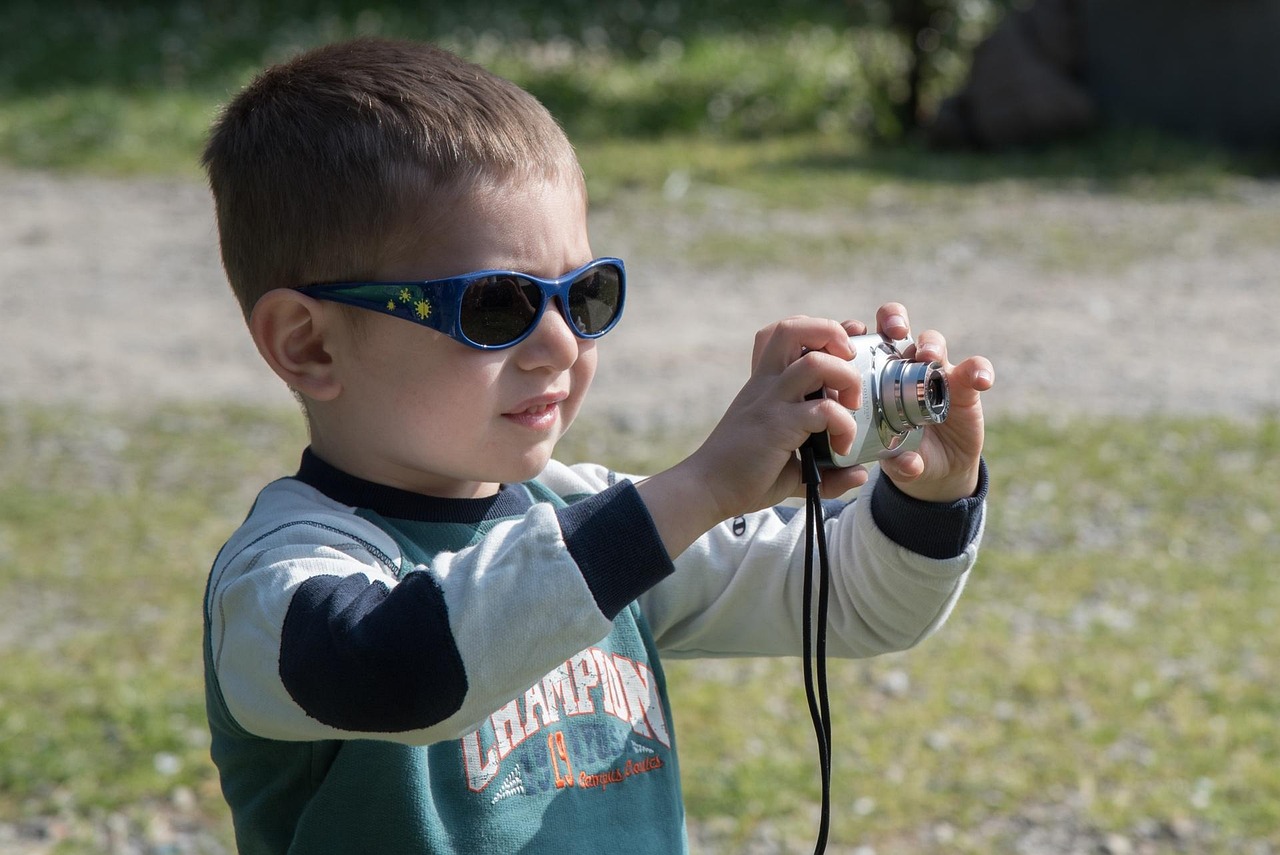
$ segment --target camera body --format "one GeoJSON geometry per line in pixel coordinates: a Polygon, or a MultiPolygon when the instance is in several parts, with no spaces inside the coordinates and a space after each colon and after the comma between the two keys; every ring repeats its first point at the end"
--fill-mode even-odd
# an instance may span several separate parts
{"type": "MultiPolygon", "coordinates": [[[[804,445],[813,451],[815,461],[820,468],[841,468],[884,459],[919,447],[925,426],[944,422],[949,408],[949,390],[940,362],[923,363],[910,361],[904,354],[913,343],[911,339],[892,340],[879,334],[868,334],[849,338],[855,354],[851,361],[860,373],[862,380],[862,406],[853,413],[857,427],[852,447],[846,455],[833,452],[827,433],[813,434],[804,445]]],[[[820,390],[807,397],[824,397],[824,391],[820,390]]]]}

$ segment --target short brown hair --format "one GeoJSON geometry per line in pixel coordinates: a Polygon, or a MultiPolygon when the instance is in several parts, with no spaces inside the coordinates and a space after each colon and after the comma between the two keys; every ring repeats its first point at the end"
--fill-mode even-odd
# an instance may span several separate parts
{"type": "Polygon", "coordinates": [[[440,48],[424,43],[360,38],[316,49],[264,71],[227,105],[213,127],[202,158],[214,196],[224,268],[246,318],[261,295],[275,288],[369,277],[403,239],[425,202],[482,178],[583,180],[571,144],[545,107],[522,88],[440,48]]]}

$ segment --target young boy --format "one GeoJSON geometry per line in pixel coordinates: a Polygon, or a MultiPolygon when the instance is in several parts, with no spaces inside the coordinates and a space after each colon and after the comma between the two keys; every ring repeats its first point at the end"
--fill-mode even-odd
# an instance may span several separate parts
{"type": "MultiPolygon", "coordinates": [[[[297,474],[268,485],[212,567],[205,606],[207,695],[213,750],[242,853],[500,853],[553,851],[675,853],[686,849],[674,730],[659,656],[796,655],[801,649],[802,518],[777,503],[802,491],[795,451],[811,433],[827,430],[839,451],[850,447],[860,386],[848,340],[863,324],[790,317],[758,333],[750,378],[704,446],[671,469],[640,481],[593,465],[563,466],[550,456],[584,400],[596,366],[597,340],[618,320],[627,286],[621,261],[594,257],[587,236],[585,187],[572,147],[544,107],[518,87],[428,45],[364,39],[320,49],[268,70],[232,101],[213,130],[204,159],[215,194],[224,265],[261,356],[302,401],[311,435],[297,474]]],[[[879,477],[826,522],[833,573],[830,653],[862,657],[912,646],[944,621],[976,557],[986,487],[980,393],[992,385],[990,363],[977,356],[946,368],[952,415],[914,452],[884,463],[879,477]]],[[[868,481],[865,469],[829,470],[822,488],[832,498],[868,481]]],[[[909,332],[904,308],[890,303],[878,313],[879,330],[900,338],[909,332]]],[[[947,361],[944,338],[929,331],[917,337],[918,358],[947,361]]]]}

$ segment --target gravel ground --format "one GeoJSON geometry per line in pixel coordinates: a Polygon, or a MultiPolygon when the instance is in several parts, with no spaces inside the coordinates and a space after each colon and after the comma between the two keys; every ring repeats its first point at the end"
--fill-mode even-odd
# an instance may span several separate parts
{"type": "MultiPolygon", "coordinates": [[[[995,362],[999,385],[987,397],[988,414],[1200,415],[1211,412],[1246,418],[1280,410],[1280,338],[1273,329],[1280,312],[1280,183],[1243,181],[1233,191],[1211,200],[1157,201],[1066,192],[1001,196],[968,204],[959,226],[947,211],[917,209],[892,198],[872,199],[855,224],[873,234],[910,224],[955,236],[900,254],[873,251],[845,281],[777,268],[730,273],[694,269],[679,259],[705,221],[761,233],[808,235],[852,224],[753,209],[728,195],[702,197],[697,217],[676,200],[639,212],[618,203],[592,215],[595,250],[627,257],[634,288],[625,321],[605,342],[600,373],[584,416],[638,430],[712,424],[746,376],[754,330],[792,312],[863,316],[883,299],[900,299],[912,309],[916,323],[944,330],[956,355],[982,352],[995,362]],[[1041,264],[1025,248],[993,252],[992,234],[1042,235],[1050,242],[1065,226],[1097,239],[1080,265],[1041,264]]],[[[93,407],[126,408],[166,401],[226,401],[293,406],[290,396],[259,362],[221,275],[208,192],[198,183],[168,180],[116,180],[0,170],[0,402],[79,402],[93,407]]],[[[1026,854],[1201,852],[1213,841],[1212,830],[1195,825],[1138,827],[1117,835],[1089,828],[1071,805],[1028,806],[1024,812],[974,829],[925,828],[893,851],[946,851],[963,839],[1026,854]]],[[[0,828],[0,854],[33,855],[51,851],[59,839],[95,839],[111,853],[215,853],[221,849],[193,816],[190,794],[144,810],[146,823],[122,816],[37,818],[0,828]]],[[[792,851],[766,831],[745,850],[751,854],[792,851]]],[[[691,828],[693,840],[716,852],[716,827],[691,828]]]]}
{"type": "MultiPolygon", "coordinates": [[[[777,268],[728,273],[695,269],[646,245],[687,246],[700,221],[675,205],[642,213],[615,205],[592,216],[593,243],[598,252],[627,256],[634,289],[623,324],[603,343],[601,369],[584,413],[634,427],[713,423],[745,378],[755,329],[793,312],[866,318],[883,299],[900,299],[912,310],[914,323],[944,331],[955,354],[984,353],[997,365],[998,387],[986,398],[989,413],[1221,413],[1245,416],[1280,408],[1280,338],[1273,329],[1280,307],[1280,183],[1243,182],[1231,198],[1209,201],[1142,201],[1063,192],[1003,199],[967,206],[968,231],[944,224],[957,238],[902,255],[873,254],[845,281],[777,268]],[[1049,236],[1064,225],[1097,238],[1099,256],[1122,259],[1077,270],[1042,269],[1024,252],[990,252],[991,233],[1027,233],[1038,222],[1049,236]]],[[[220,400],[292,405],[291,398],[261,363],[245,332],[220,270],[210,201],[205,187],[191,182],[60,177],[38,173],[0,171],[0,401],[77,401],[114,408],[165,400],[220,400]]],[[[850,224],[750,212],[727,205],[709,207],[706,218],[741,218],[741,228],[795,233],[850,224]]],[[[870,233],[910,220],[926,233],[949,213],[913,209],[889,200],[858,213],[870,233]]]]}

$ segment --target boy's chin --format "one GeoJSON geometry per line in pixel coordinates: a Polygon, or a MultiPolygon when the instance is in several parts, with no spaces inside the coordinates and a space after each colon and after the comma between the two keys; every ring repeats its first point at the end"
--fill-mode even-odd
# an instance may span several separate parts
{"type": "Polygon", "coordinates": [[[506,483],[516,483],[533,479],[545,469],[551,458],[554,451],[554,443],[546,443],[530,450],[509,468],[511,477],[504,479],[506,483]]]}

